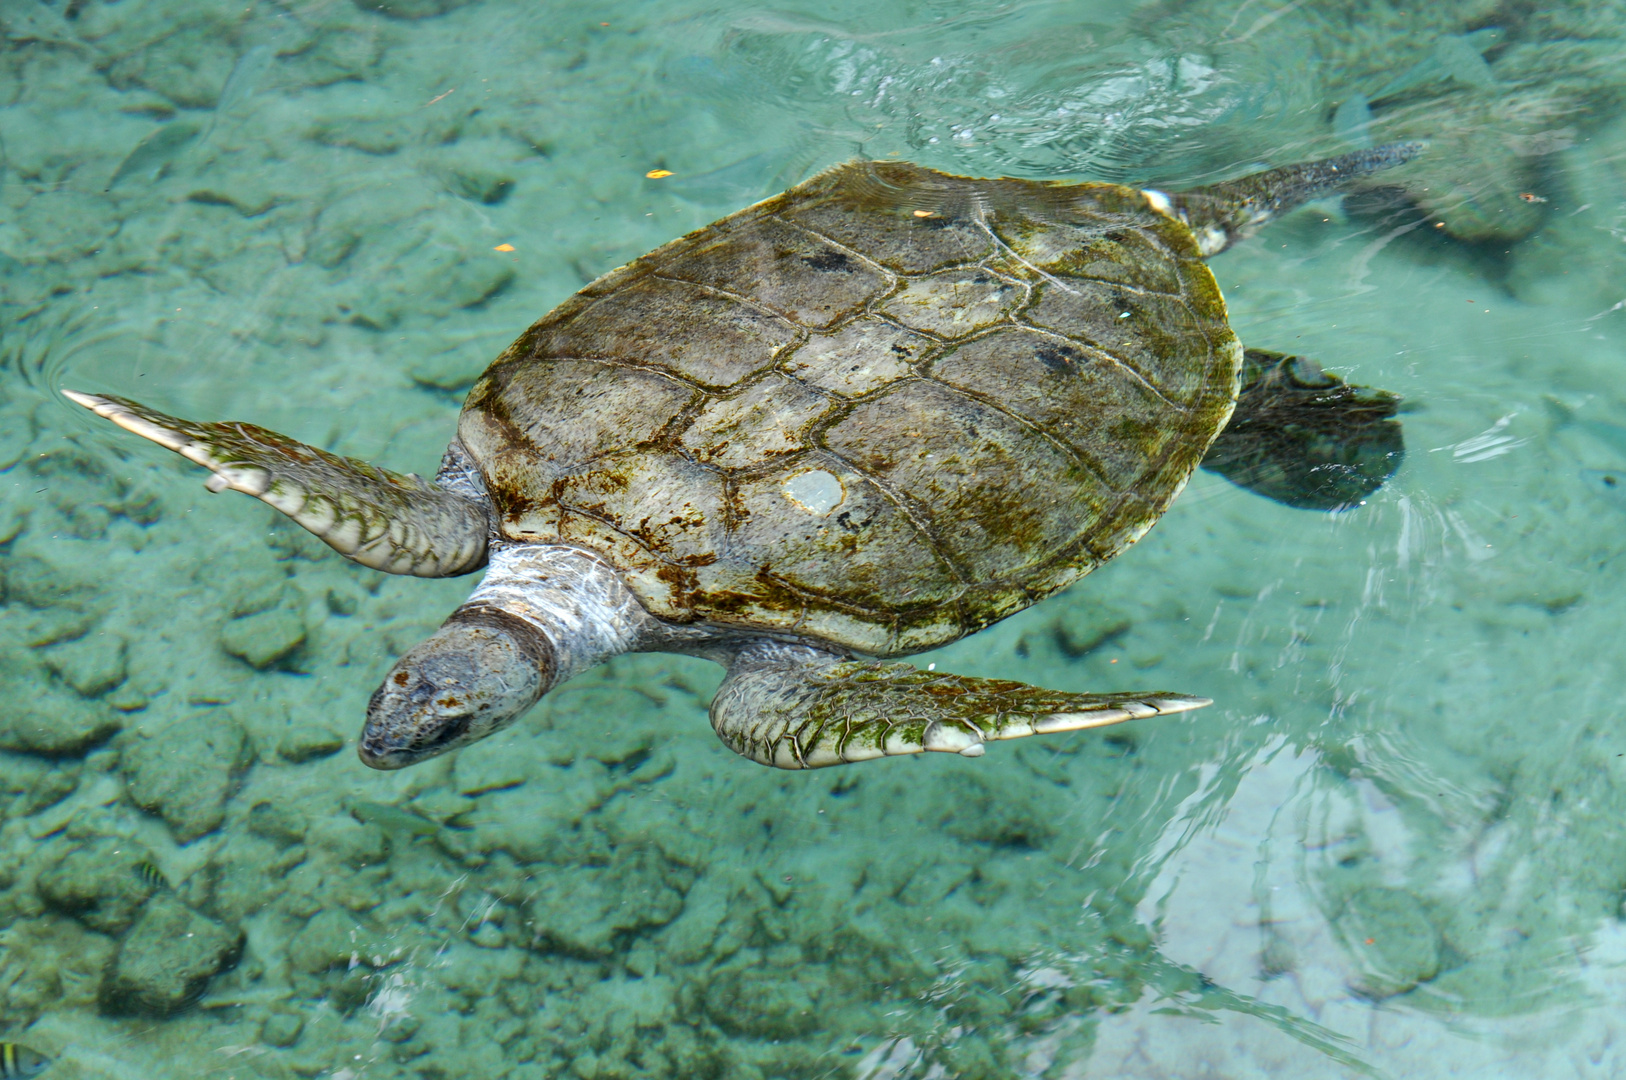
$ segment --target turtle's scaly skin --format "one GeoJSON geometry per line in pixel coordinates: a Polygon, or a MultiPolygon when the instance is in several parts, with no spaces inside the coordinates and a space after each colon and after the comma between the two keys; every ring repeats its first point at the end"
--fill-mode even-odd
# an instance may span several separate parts
{"type": "Polygon", "coordinates": [[[514,540],[575,544],[607,556],[648,611],[660,618],[789,633],[880,656],[916,652],[976,631],[1064,587],[1138,539],[1170,504],[1231,414],[1243,355],[1192,232],[1130,187],[956,178],[900,162],[849,163],[672,243],[598,280],[527,330],[481,377],[463,409],[458,436],[483,471],[499,533],[514,540]]]}

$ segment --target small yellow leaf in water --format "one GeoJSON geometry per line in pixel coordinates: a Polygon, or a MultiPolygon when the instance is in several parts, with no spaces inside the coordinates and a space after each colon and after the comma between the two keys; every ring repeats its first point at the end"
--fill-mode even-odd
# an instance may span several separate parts
{"type": "Polygon", "coordinates": [[[674,174],[670,170],[662,169],[655,169],[646,173],[646,178],[655,179],[660,179],[668,177],[674,174]]]}
{"type": "Polygon", "coordinates": [[[513,252],[517,249],[512,244],[504,243],[496,246],[493,250],[500,252],[513,252]]]}
{"type": "Polygon", "coordinates": [[[935,216],[934,211],[924,210],[916,210],[912,212],[914,216],[922,218],[927,218],[935,216]]]}

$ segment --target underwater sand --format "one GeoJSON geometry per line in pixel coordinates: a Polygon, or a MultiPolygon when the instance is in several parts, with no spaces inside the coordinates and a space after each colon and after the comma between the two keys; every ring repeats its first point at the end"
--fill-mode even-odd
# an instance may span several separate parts
{"type": "Polygon", "coordinates": [[[1625,125],[1626,17],[1615,4],[1568,3],[1533,15],[1470,1],[1402,14],[1379,2],[731,5],[472,3],[444,0],[238,4],[0,0],[0,1035],[54,1058],[48,1077],[641,1078],[1617,1077],[1626,1073],[1626,644],[1625,125]],[[841,159],[892,154],[959,172],[1187,185],[1350,148],[1337,106],[1422,71],[1364,115],[1374,139],[1429,137],[1432,151],[1385,190],[1310,206],[1212,263],[1245,343],[1307,354],[1348,379],[1405,395],[1406,465],[1366,506],[1336,516],[1284,509],[1203,472],[1143,542],[1066,593],[918,663],[1072,690],[1163,688],[1212,696],[1211,709],[1106,731],[1002,743],[980,760],[909,759],[794,775],[739,760],[709,732],[705,709],[721,669],[680,656],[623,657],[560,688],[515,727],[456,756],[390,775],[366,770],[352,752],[367,698],[391,660],[436,627],[474,582],[401,580],[353,566],[254,500],[205,493],[198,469],[69,405],[59,388],[124,394],[187,417],[243,419],[402,471],[433,472],[471,380],[526,325],[599,273],[841,159]]]}

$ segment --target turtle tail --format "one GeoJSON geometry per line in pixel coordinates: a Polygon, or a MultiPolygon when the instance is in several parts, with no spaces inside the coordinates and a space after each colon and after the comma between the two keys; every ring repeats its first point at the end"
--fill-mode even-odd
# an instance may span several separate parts
{"type": "Polygon", "coordinates": [[[1149,192],[1155,204],[1161,195],[1169,211],[1191,227],[1203,256],[1214,255],[1252,234],[1272,220],[1310,200],[1342,188],[1362,177],[1409,162],[1426,148],[1426,142],[1414,141],[1393,143],[1322,160],[1283,167],[1169,196],[1149,192]]]}

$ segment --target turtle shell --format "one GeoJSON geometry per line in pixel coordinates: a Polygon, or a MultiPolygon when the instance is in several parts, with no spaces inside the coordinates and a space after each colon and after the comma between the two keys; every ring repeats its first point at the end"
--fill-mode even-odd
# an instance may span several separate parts
{"type": "Polygon", "coordinates": [[[1242,357],[1220,294],[1189,230],[1131,187],[958,178],[897,161],[848,163],[671,243],[597,280],[528,329],[479,379],[462,410],[458,435],[483,472],[503,536],[579,546],[603,554],[653,615],[811,637],[868,654],[899,655],[939,645],[993,623],[1064,587],[1137,540],[1169,506],[1230,416],[1242,357]]]}

